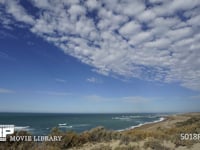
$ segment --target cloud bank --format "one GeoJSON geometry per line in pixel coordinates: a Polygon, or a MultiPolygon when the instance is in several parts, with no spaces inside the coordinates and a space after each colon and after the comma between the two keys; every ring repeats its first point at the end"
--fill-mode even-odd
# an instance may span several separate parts
{"type": "Polygon", "coordinates": [[[94,71],[104,75],[113,75],[128,78],[137,78],[149,81],[158,81],[166,83],[178,83],[184,87],[195,90],[200,90],[200,23],[200,1],[198,0],[168,0],[163,1],[157,0],[113,0],[109,1],[105,0],[100,1],[96,0],[87,0],[83,1],[77,0],[30,0],[25,6],[21,1],[9,0],[0,0],[0,18],[1,26],[8,29],[12,28],[18,24],[25,24],[24,28],[28,28],[33,33],[37,35],[60,48],[65,53],[78,59],[84,63],[94,67],[94,71]],[[26,8],[32,8],[31,10],[26,8]]]}

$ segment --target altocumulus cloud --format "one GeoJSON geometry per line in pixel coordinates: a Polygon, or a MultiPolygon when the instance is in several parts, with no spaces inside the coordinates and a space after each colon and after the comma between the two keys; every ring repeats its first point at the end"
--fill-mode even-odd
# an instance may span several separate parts
{"type": "Polygon", "coordinates": [[[200,0],[167,0],[163,1],[159,0],[113,0],[109,1],[105,0],[100,1],[92,0],[78,1],[80,0],[29,0],[30,5],[40,12],[29,12],[20,1],[8,0],[0,0],[0,10],[1,26],[7,28],[11,28],[17,24],[25,24],[24,28],[28,28],[33,33],[62,49],[65,53],[72,56],[93,67],[96,72],[106,75],[115,75],[127,78],[138,78],[150,81],[159,81],[167,83],[178,82],[181,86],[195,90],[200,90],[200,32],[199,28],[200,16],[200,0]]]}

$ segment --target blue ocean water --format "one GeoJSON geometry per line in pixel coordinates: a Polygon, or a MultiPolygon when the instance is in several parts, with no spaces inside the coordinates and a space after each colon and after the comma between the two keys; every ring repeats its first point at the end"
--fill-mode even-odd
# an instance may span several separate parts
{"type": "Polygon", "coordinates": [[[133,128],[140,125],[153,122],[162,121],[163,117],[168,115],[167,113],[163,114],[164,113],[140,113],[124,114],[126,113],[118,114],[68,114],[46,113],[0,113],[0,124],[11,124],[15,125],[15,130],[23,130],[31,132],[34,135],[48,135],[52,129],[52,128],[57,127],[62,130],[65,131],[71,131],[82,132],[98,126],[103,126],[108,129],[115,130],[123,130],[133,128]]]}

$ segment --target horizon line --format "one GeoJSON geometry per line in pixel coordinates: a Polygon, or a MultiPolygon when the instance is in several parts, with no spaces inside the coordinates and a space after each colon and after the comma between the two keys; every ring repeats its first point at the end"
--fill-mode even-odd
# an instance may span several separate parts
{"type": "Polygon", "coordinates": [[[172,111],[168,112],[18,112],[12,111],[14,112],[10,111],[12,112],[0,112],[0,114],[3,113],[24,113],[39,114],[127,114],[138,113],[197,113],[196,111],[194,112],[187,112],[189,111],[183,112],[177,112],[173,111],[173,112],[172,111]]]}

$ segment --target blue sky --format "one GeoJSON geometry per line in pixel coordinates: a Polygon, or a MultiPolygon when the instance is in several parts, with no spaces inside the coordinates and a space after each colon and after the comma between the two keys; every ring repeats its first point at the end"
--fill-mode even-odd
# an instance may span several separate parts
{"type": "Polygon", "coordinates": [[[115,112],[183,112],[200,111],[200,32],[199,27],[200,15],[200,1],[194,0],[192,4],[189,0],[166,0],[165,2],[158,0],[147,0],[101,1],[89,0],[85,1],[73,0],[64,1],[60,0],[53,1],[43,0],[29,0],[25,1],[5,0],[0,0],[0,112],[70,112],[74,113],[115,112]]]}

